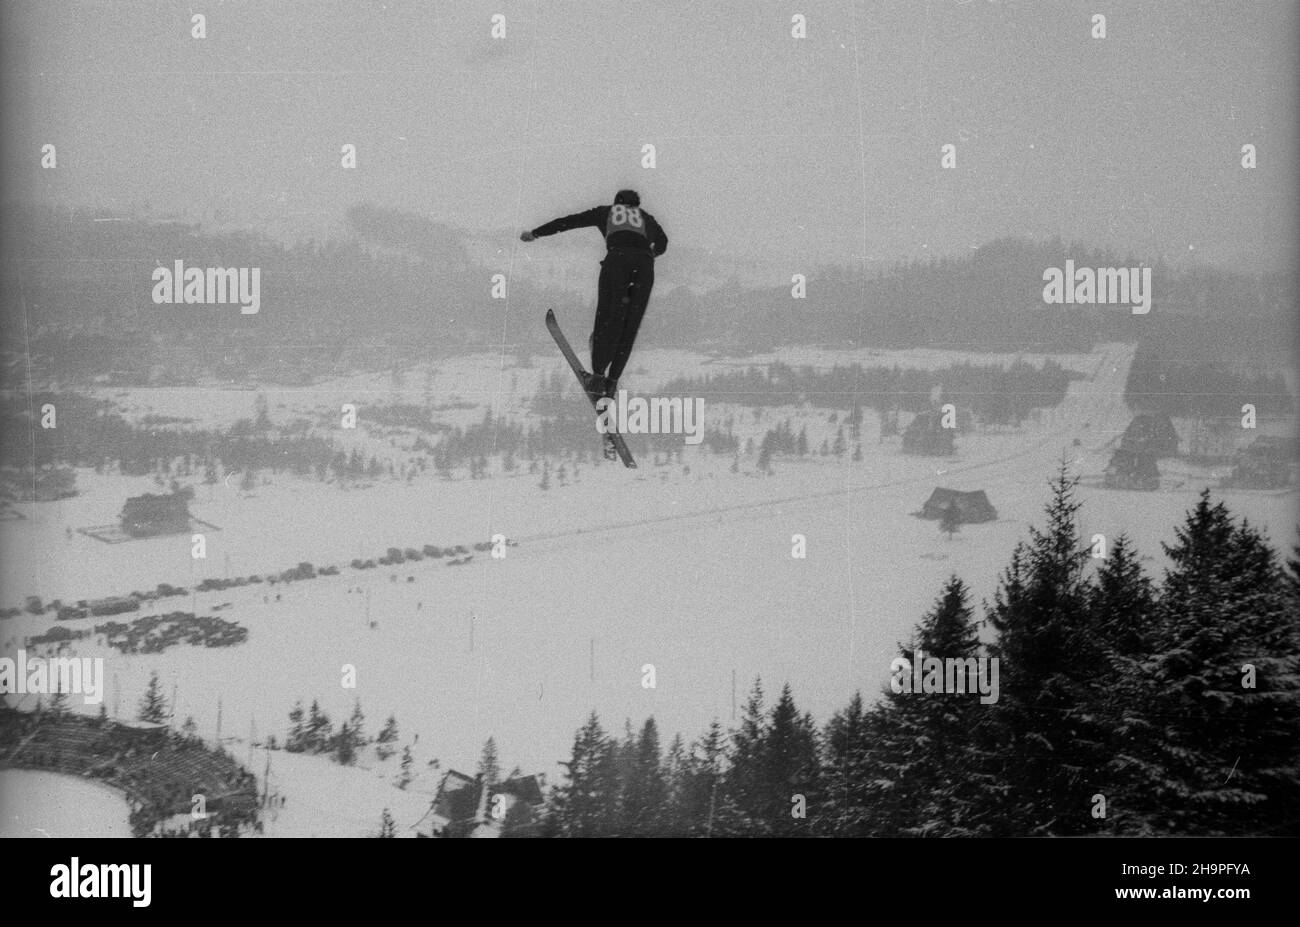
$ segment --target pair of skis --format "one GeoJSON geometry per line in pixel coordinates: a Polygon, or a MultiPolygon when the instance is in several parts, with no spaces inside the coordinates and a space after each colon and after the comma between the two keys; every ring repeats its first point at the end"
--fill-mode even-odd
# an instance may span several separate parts
{"type": "MultiPolygon", "coordinates": [[[[546,325],[552,336],[578,380],[583,392],[591,402],[594,409],[597,401],[587,390],[586,385],[590,375],[583,367],[560,328],[553,310],[548,310],[546,314],[546,325]]],[[[637,464],[628,449],[622,435],[615,432],[604,435],[605,440],[612,444],[625,467],[636,468],[637,464]]]]}

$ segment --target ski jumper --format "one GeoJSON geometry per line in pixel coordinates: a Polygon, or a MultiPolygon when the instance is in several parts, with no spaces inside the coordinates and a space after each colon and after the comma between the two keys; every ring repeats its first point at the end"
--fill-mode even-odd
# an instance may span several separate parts
{"type": "Polygon", "coordinates": [[[630,357],[654,282],[654,258],[665,253],[668,238],[653,216],[639,207],[616,204],[596,207],[580,213],[556,219],[532,230],[533,236],[542,237],[578,228],[593,227],[602,231],[608,251],[601,264],[596,315],[590,343],[593,374],[605,376],[616,384],[630,357]]]}

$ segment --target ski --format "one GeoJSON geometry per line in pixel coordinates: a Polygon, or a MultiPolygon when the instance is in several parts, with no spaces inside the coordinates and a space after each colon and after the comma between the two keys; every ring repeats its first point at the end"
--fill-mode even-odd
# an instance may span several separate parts
{"type": "MultiPolygon", "coordinates": [[[[546,325],[552,336],[578,380],[583,393],[589,400],[595,409],[595,401],[586,390],[585,377],[589,375],[579,360],[560,328],[553,310],[548,309],[546,316],[546,325]]],[[[611,432],[609,436],[624,466],[628,468],[636,468],[637,464],[630,452],[621,434],[611,432]]]]}

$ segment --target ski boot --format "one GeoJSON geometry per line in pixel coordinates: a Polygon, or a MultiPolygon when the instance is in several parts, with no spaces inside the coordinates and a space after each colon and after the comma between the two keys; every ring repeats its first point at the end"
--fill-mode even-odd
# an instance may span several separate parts
{"type": "Polygon", "coordinates": [[[603,375],[583,372],[583,385],[593,404],[601,398],[614,398],[617,386],[617,382],[603,375]]]}

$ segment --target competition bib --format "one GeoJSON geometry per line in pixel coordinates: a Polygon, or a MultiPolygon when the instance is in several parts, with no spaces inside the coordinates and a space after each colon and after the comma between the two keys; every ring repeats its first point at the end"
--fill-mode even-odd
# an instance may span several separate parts
{"type": "Polygon", "coordinates": [[[645,229],[645,221],[638,207],[632,207],[621,204],[616,204],[611,207],[608,217],[605,232],[606,240],[613,234],[622,231],[631,231],[648,238],[645,229]]]}

